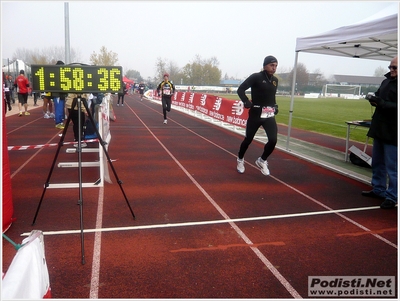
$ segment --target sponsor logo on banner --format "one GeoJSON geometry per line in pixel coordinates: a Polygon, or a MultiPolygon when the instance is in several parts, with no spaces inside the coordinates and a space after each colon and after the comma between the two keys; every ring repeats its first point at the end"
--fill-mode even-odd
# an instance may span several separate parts
{"type": "Polygon", "coordinates": [[[244,110],[244,105],[242,101],[235,101],[232,106],[232,114],[234,115],[241,116],[243,114],[244,110]]]}
{"type": "Polygon", "coordinates": [[[189,101],[188,99],[189,103],[191,103],[192,105],[194,98],[195,93],[194,95],[194,93],[190,93],[189,97],[189,101]]]}
{"type": "Polygon", "coordinates": [[[247,123],[247,120],[243,118],[240,118],[240,117],[244,112],[244,106],[242,101],[238,100],[233,103],[231,112],[233,116],[228,116],[227,118],[227,122],[236,125],[243,127],[245,127],[247,123]]]}
{"type": "Polygon", "coordinates": [[[218,97],[217,97],[213,107],[213,110],[219,111],[219,110],[221,107],[222,102],[222,98],[218,97]]]}
{"type": "Polygon", "coordinates": [[[209,110],[204,106],[206,106],[206,102],[207,96],[206,94],[201,94],[200,99],[199,105],[196,106],[196,110],[201,113],[207,115],[209,115],[209,110]]]}
{"type": "Polygon", "coordinates": [[[185,107],[188,109],[193,110],[195,109],[193,103],[194,97],[194,93],[190,93],[185,107]]]}
{"type": "Polygon", "coordinates": [[[240,100],[236,101],[223,98],[217,96],[193,92],[176,92],[175,97],[171,104],[190,110],[194,110],[218,120],[242,127],[246,127],[247,121],[247,110],[244,110],[243,104],[240,100]]]}
{"type": "Polygon", "coordinates": [[[206,94],[202,94],[200,100],[200,105],[204,107],[206,104],[207,95],[206,94]]]}
{"type": "Polygon", "coordinates": [[[212,110],[214,111],[210,111],[209,116],[210,116],[216,119],[223,121],[225,121],[225,115],[219,112],[219,111],[221,108],[222,102],[222,98],[218,97],[216,97],[212,110]]]}
{"type": "Polygon", "coordinates": [[[182,93],[180,101],[183,102],[185,101],[185,97],[186,93],[184,93],[186,92],[182,93]]]}

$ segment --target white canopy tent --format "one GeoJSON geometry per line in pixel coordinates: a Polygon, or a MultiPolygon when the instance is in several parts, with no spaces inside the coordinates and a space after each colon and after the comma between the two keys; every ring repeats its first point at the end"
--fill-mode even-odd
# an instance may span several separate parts
{"type": "Polygon", "coordinates": [[[30,74],[31,70],[29,65],[28,65],[23,61],[19,59],[15,60],[8,65],[2,67],[2,71],[7,74],[11,74],[15,77],[19,75],[20,70],[24,70],[26,75],[30,74]]]}
{"type": "Polygon", "coordinates": [[[394,5],[390,6],[384,10],[360,22],[347,26],[342,27],[313,36],[305,37],[296,39],[295,60],[291,95],[291,99],[286,148],[289,149],[289,145],[293,108],[297,66],[299,52],[304,52],[361,59],[366,59],[386,61],[390,61],[397,55],[398,49],[398,2],[394,5]]]}

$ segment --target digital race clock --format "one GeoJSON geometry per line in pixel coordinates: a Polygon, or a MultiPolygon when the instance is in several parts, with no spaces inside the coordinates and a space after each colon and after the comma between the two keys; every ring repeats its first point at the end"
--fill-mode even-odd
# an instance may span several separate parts
{"type": "Polygon", "coordinates": [[[77,65],[32,65],[31,68],[33,91],[52,92],[79,93],[123,93],[122,76],[122,67],[114,66],[99,66],[77,65]]]}

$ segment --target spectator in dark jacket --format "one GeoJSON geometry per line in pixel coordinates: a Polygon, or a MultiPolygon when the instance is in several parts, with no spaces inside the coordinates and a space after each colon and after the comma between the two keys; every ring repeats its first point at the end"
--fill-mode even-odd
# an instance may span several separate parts
{"type": "Polygon", "coordinates": [[[371,191],[363,191],[361,195],[365,196],[377,198],[384,200],[381,204],[381,209],[390,209],[395,207],[397,203],[398,193],[397,169],[398,139],[398,123],[397,110],[398,106],[397,75],[398,59],[397,56],[391,61],[389,68],[390,72],[385,75],[386,79],[381,84],[375,95],[367,95],[366,98],[375,109],[367,136],[374,138],[373,144],[372,157],[372,177],[371,184],[373,188],[371,191]]]}
{"type": "Polygon", "coordinates": [[[124,97],[128,90],[126,85],[123,81],[123,91],[122,93],[118,93],[118,97],[117,106],[119,106],[120,102],[121,99],[121,105],[124,106],[124,97]]]}

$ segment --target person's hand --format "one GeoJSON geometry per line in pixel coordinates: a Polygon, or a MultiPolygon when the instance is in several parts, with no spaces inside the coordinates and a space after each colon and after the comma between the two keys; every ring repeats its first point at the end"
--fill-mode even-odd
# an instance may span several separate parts
{"type": "Polygon", "coordinates": [[[279,111],[278,108],[278,104],[275,104],[274,107],[274,114],[277,115],[279,111]]]}
{"type": "Polygon", "coordinates": [[[251,108],[253,105],[253,103],[249,100],[247,100],[242,103],[244,103],[244,107],[247,108],[251,108]]]}
{"type": "Polygon", "coordinates": [[[370,102],[371,106],[373,106],[377,107],[382,106],[384,102],[382,98],[377,97],[373,95],[367,95],[365,98],[370,102]]]}

